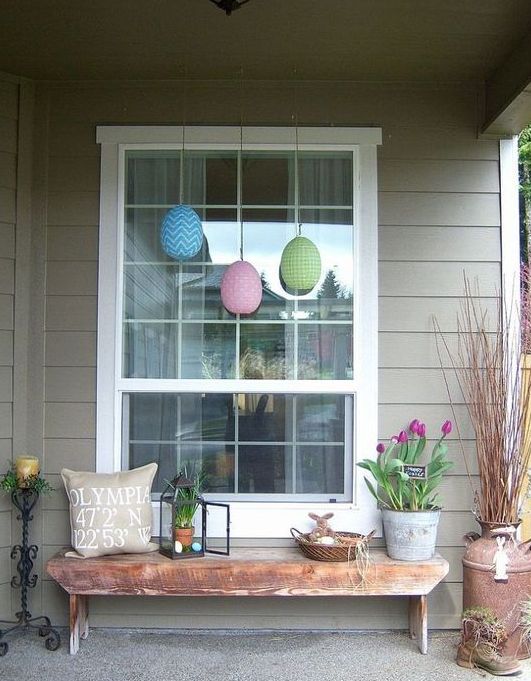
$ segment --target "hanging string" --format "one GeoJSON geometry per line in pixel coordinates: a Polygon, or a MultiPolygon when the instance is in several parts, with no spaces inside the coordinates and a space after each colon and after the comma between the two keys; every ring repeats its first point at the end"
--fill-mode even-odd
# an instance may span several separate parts
{"type": "Polygon", "coordinates": [[[293,105],[294,111],[292,115],[292,121],[294,122],[295,132],[295,157],[294,162],[295,166],[294,171],[295,212],[295,223],[297,226],[297,236],[301,236],[302,226],[300,219],[299,190],[299,150],[298,127],[298,104],[296,78],[297,72],[296,66],[293,70],[294,77],[293,81],[294,85],[293,90],[293,105]]]}
{"type": "Polygon", "coordinates": [[[183,63],[182,70],[182,91],[181,95],[182,109],[182,146],[181,153],[180,176],[180,183],[179,202],[182,206],[184,195],[184,161],[185,139],[186,108],[186,98],[187,96],[186,79],[187,72],[186,63],[183,63]]]}
{"type": "Polygon", "coordinates": [[[243,217],[242,200],[241,194],[243,167],[243,67],[240,65],[240,260],[244,260],[243,246],[244,232],[243,217]]]}

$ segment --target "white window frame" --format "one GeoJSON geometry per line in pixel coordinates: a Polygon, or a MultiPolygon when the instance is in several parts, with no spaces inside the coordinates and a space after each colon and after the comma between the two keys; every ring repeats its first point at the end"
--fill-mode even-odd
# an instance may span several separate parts
{"type": "MultiPolygon", "coordinates": [[[[372,457],[377,437],[378,385],[378,274],[377,169],[376,148],[381,142],[381,128],[300,127],[297,132],[299,151],[356,151],[354,167],[354,222],[358,227],[355,240],[356,259],[354,289],[362,294],[354,296],[355,306],[353,322],[355,335],[353,362],[355,376],[353,380],[333,380],[257,381],[241,379],[216,381],[216,391],[226,392],[327,393],[355,395],[355,405],[353,443],[352,502],[261,502],[243,501],[231,502],[231,535],[237,537],[287,537],[292,524],[303,530],[308,525],[307,511],[323,512],[334,510],[334,526],[345,530],[368,531],[380,527],[379,514],[355,464],[357,458],[372,457]]],[[[96,471],[113,472],[121,469],[122,394],[130,391],[161,392],[161,380],[167,392],[212,392],[212,382],[200,379],[121,379],[121,314],[122,304],[121,271],[123,240],[124,188],[124,158],[126,149],[156,148],[161,149],[181,149],[184,129],[180,126],[97,126],[97,141],[101,146],[101,174],[98,303],[98,337],[96,435],[96,471]]],[[[239,127],[211,126],[186,127],[186,149],[209,150],[263,150],[295,149],[296,135],[293,127],[244,127],[241,140],[239,127]]]]}

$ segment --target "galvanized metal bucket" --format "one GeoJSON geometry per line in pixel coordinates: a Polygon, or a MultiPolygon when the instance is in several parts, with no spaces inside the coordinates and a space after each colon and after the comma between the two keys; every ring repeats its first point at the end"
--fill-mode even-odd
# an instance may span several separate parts
{"type": "Polygon", "coordinates": [[[435,552],[437,529],[440,516],[440,510],[417,511],[399,511],[387,509],[382,509],[384,534],[388,555],[394,559],[408,561],[430,560],[435,552]]]}

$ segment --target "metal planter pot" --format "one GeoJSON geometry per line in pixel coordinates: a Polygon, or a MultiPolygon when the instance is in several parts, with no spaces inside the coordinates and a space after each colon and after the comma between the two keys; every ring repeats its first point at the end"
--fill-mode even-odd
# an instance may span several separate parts
{"type": "Polygon", "coordinates": [[[384,534],[388,555],[393,559],[409,561],[429,560],[434,556],[435,550],[437,531],[440,515],[440,510],[417,511],[399,511],[387,509],[382,509],[384,534]]]}

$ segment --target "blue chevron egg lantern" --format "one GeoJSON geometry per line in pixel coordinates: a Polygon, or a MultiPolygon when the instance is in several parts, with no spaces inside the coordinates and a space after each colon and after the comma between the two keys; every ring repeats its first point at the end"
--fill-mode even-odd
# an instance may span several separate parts
{"type": "Polygon", "coordinates": [[[199,216],[193,208],[187,205],[180,204],[175,206],[168,211],[164,217],[161,224],[160,239],[163,250],[170,257],[176,260],[187,260],[198,254],[201,249],[203,242],[203,230],[201,220],[199,216]]]}

